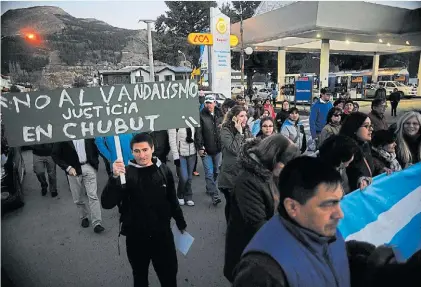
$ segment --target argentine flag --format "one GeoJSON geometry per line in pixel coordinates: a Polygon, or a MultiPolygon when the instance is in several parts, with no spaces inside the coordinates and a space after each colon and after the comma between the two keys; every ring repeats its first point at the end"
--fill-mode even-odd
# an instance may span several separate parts
{"type": "Polygon", "coordinates": [[[384,244],[391,246],[394,250],[398,261],[404,262],[416,252],[421,249],[421,162],[402,171],[394,173],[388,176],[384,174],[375,177],[372,184],[363,191],[355,191],[347,195],[341,202],[341,207],[344,213],[344,217],[341,221],[338,227],[346,241],[355,240],[368,242],[376,246],[384,244]]]}

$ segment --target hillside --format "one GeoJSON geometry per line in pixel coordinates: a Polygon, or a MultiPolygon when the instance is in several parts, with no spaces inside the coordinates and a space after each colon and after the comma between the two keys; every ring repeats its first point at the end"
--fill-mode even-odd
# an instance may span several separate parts
{"type": "Polygon", "coordinates": [[[129,30],[114,27],[104,22],[93,19],[76,18],[70,15],[60,8],[49,6],[39,6],[29,8],[10,10],[3,14],[1,18],[1,32],[3,37],[2,42],[2,61],[1,68],[3,73],[19,74],[21,78],[25,78],[29,81],[40,81],[54,73],[55,83],[43,83],[48,86],[64,83],[69,85],[76,74],[91,75],[93,71],[104,69],[115,69],[127,65],[142,65],[148,63],[147,46],[147,34],[145,30],[129,30]],[[16,34],[29,29],[38,32],[43,40],[41,45],[31,45],[16,34]]]}

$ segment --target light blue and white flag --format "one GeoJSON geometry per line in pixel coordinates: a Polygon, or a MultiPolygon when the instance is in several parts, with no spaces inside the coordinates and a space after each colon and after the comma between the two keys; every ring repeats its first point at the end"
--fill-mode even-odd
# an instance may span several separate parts
{"type": "Polygon", "coordinates": [[[421,162],[400,172],[396,172],[391,175],[382,174],[374,178],[373,184],[363,191],[355,191],[347,195],[341,202],[341,206],[344,213],[344,217],[341,221],[338,228],[346,241],[355,240],[368,242],[377,246],[384,244],[390,245],[394,249],[398,261],[405,261],[417,251],[421,249],[421,162]]]}

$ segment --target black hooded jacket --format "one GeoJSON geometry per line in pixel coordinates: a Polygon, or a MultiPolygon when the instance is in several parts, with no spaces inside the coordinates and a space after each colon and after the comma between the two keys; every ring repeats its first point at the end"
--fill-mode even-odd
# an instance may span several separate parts
{"type": "Polygon", "coordinates": [[[273,181],[273,174],[260,163],[255,155],[247,151],[261,141],[258,138],[245,143],[242,150],[239,155],[238,163],[242,168],[235,182],[232,197],[230,213],[227,230],[225,250],[225,257],[224,274],[226,278],[232,282],[233,278],[233,271],[241,256],[244,249],[258,230],[274,215],[275,207],[275,202],[272,191],[275,187],[273,181]]]}
{"type": "Polygon", "coordinates": [[[106,186],[101,196],[101,201],[103,209],[111,209],[119,205],[121,216],[120,220],[122,224],[121,229],[121,234],[126,235],[132,234],[153,235],[165,233],[170,229],[170,224],[171,218],[175,219],[177,227],[183,231],[187,226],[176,196],[176,192],[173,175],[170,169],[157,158],[153,158],[153,165],[148,167],[143,167],[136,164],[135,160],[131,160],[126,168],[126,183],[124,187],[120,184],[120,178],[110,177],[106,186]]]}
{"type": "Polygon", "coordinates": [[[200,126],[195,134],[195,142],[197,150],[205,150],[207,154],[211,155],[215,155],[221,152],[222,148],[220,136],[221,125],[223,120],[223,114],[219,108],[215,107],[214,111],[214,115],[213,117],[206,107],[200,112],[200,126]]]}

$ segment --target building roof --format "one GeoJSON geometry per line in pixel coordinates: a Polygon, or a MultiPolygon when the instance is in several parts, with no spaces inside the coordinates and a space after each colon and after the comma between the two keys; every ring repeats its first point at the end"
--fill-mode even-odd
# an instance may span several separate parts
{"type": "MultiPolygon", "coordinates": [[[[276,51],[280,48],[292,52],[320,52],[322,39],[329,39],[331,53],[359,54],[368,55],[421,51],[421,9],[407,9],[359,1],[317,1],[313,2],[295,1],[284,1],[278,5],[271,5],[267,3],[262,3],[256,16],[243,21],[244,33],[243,32],[244,45],[253,47],[256,51],[276,51]]],[[[240,39],[240,23],[231,24],[231,34],[236,34],[240,39]]],[[[234,50],[240,49],[240,44],[234,50]]]]}
{"type": "MultiPolygon", "coordinates": [[[[149,66],[127,66],[117,70],[105,70],[99,71],[99,73],[104,75],[109,74],[129,74],[136,71],[141,70],[145,71],[143,72],[149,73],[149,66]]],[[[159,73],[166,69],[173,71],[175,73],[191,73],[192,69],[188,67],[180,66],[172,66],[169,65],[165,66],[155,66],[155,73],[159,73]]]]}

